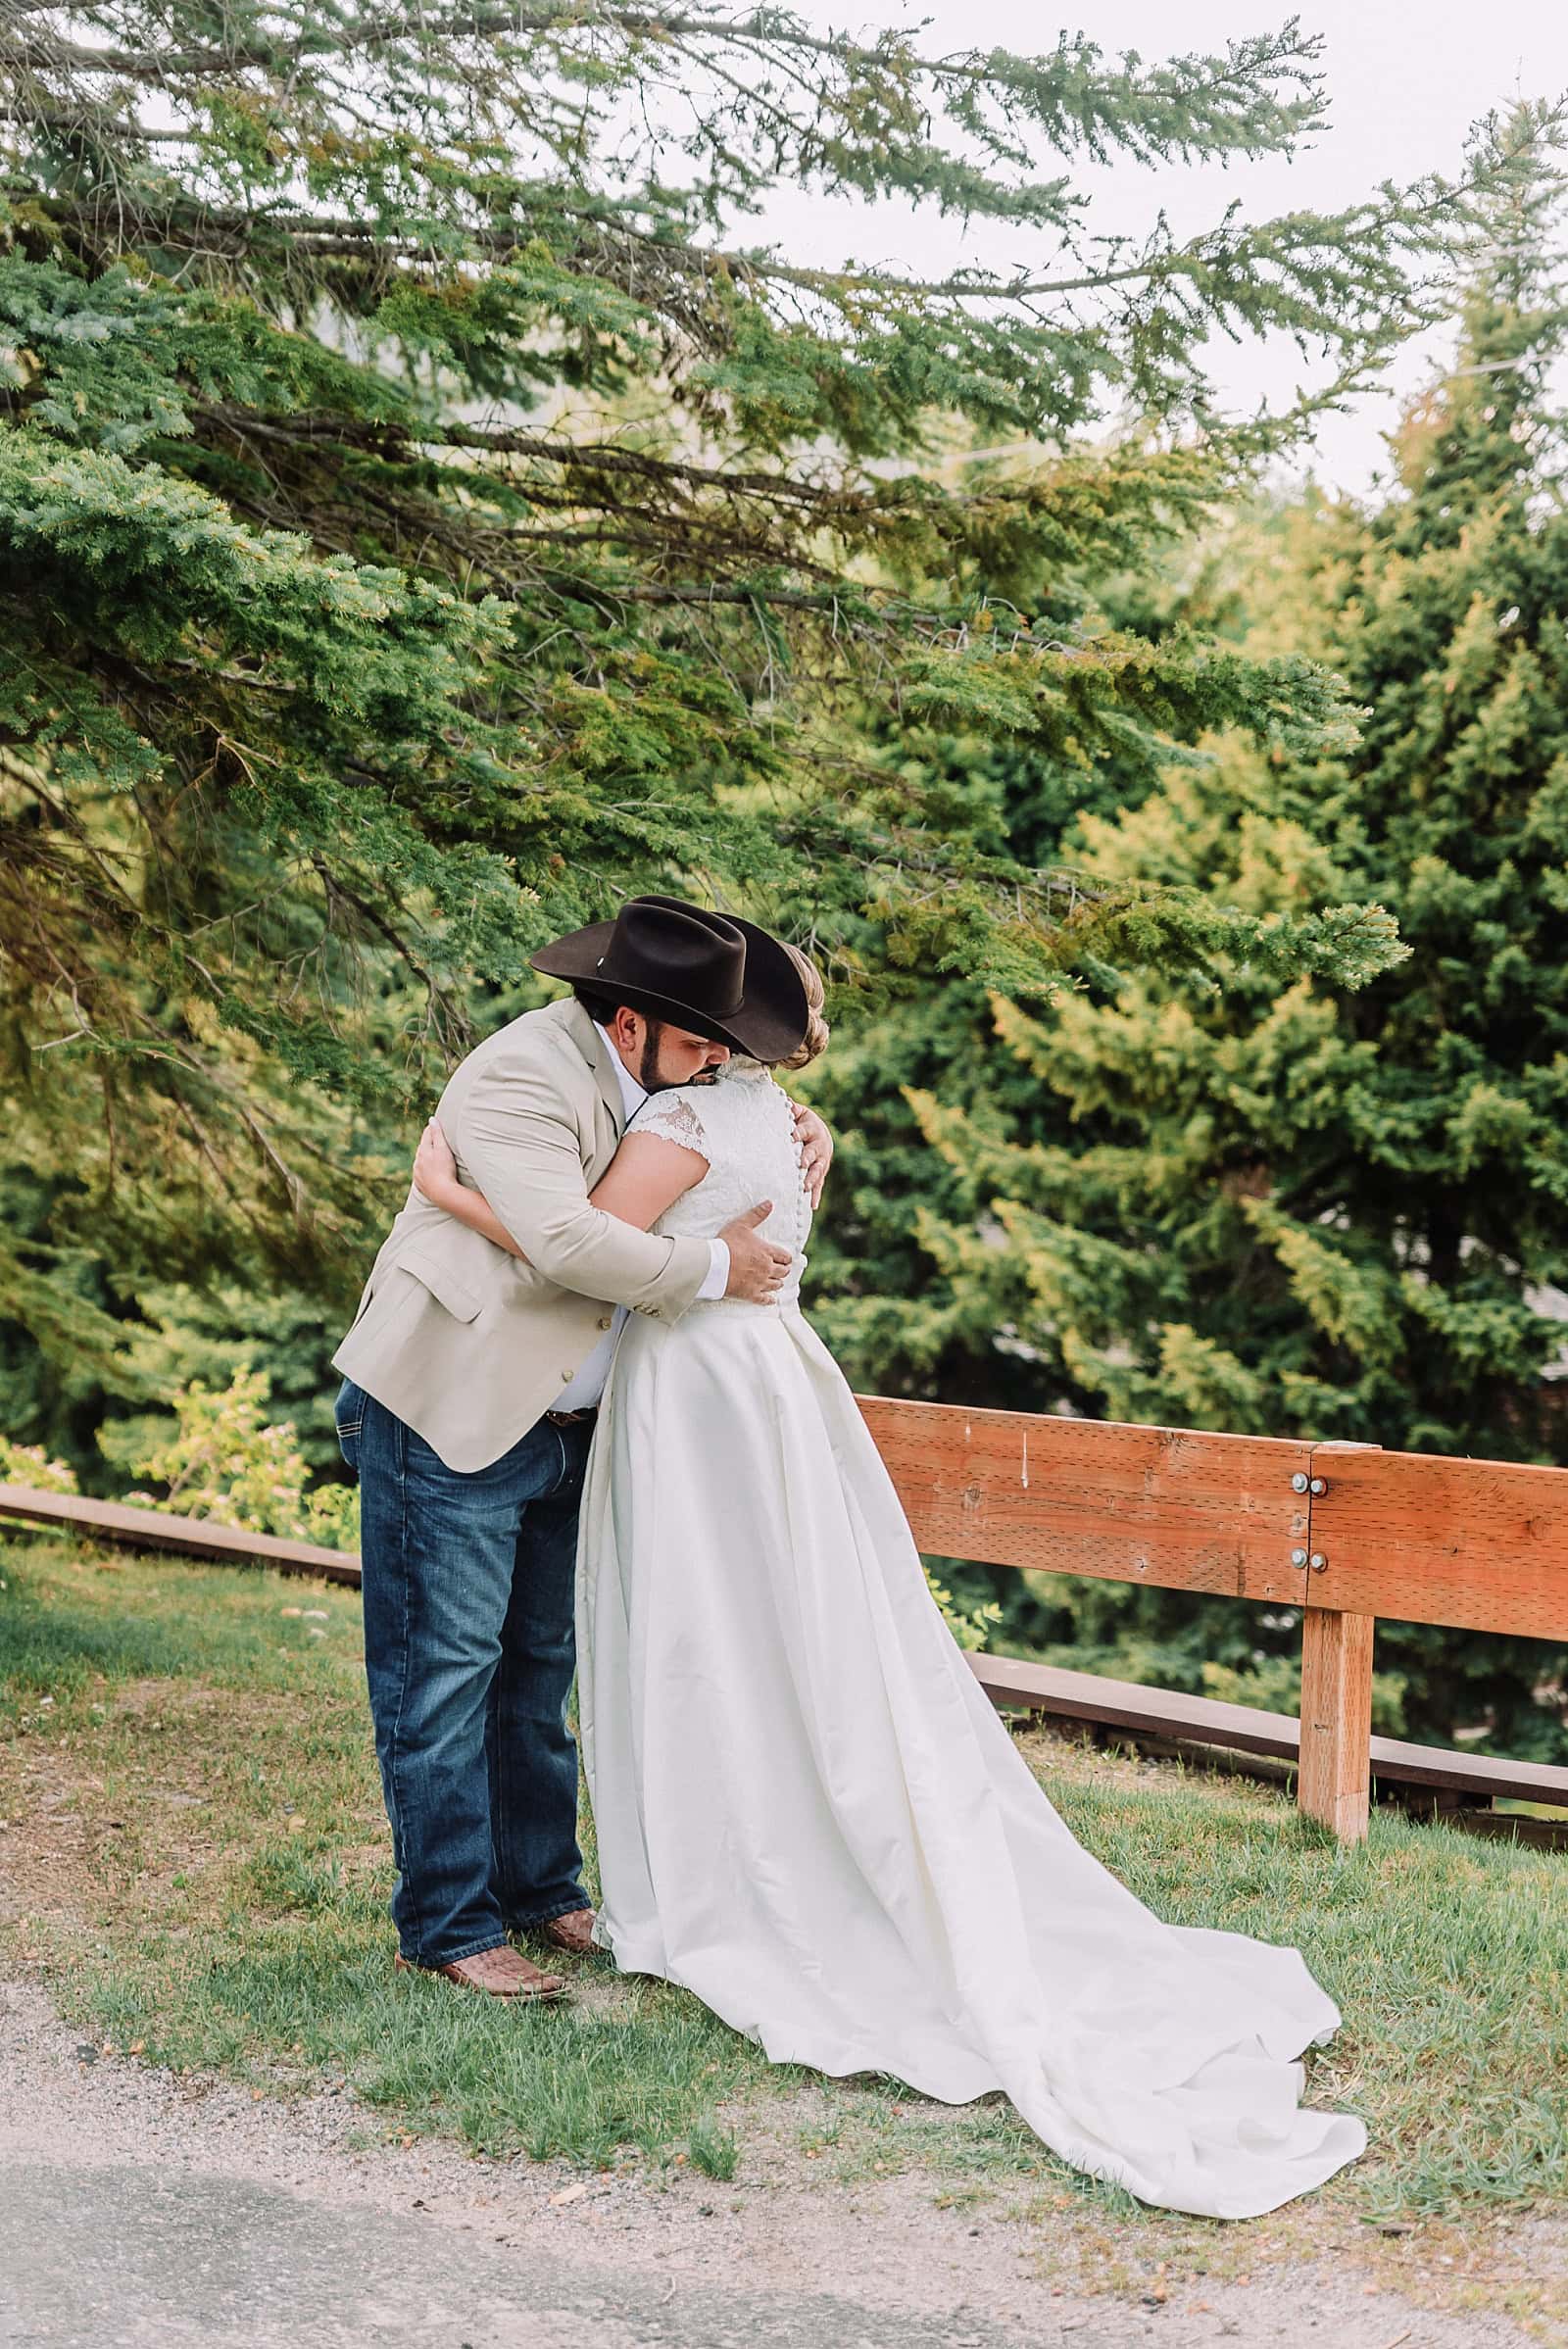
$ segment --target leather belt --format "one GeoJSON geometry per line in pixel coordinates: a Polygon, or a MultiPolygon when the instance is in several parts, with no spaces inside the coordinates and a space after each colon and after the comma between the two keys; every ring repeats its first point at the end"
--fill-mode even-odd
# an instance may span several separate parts
{"type": "Polygon", "coordinates": [[[551,1424],[558,1427],[565,1427],[593,1420],[597,1417],[597,1405],[570,1411],[547,1411],[543,1416],[551,1424]]]}

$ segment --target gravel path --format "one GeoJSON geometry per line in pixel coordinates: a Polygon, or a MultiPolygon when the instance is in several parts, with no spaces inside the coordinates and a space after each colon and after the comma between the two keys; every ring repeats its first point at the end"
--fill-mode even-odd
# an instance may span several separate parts
{"type": "Polygon", "coordinates": [[[1250,2281],[1175,2283],[1163,2304],[1144,2298],[1150,2276],[1088,2299],[1053,2283],[1047,2227],[987,2210],[936,2210],[929,2177],[835,2188],[782,2156],[746,2183],[681,2176],[673,2185],[638,2175],[588,2178],[560,2165],[480,2162],[443,2145],[365,2146],[366,2114],[344,2097],[257,2102],[230,2087],[184,2082],[78,2045],[34,1986],[0,1982],[0,2343],[37,2349],[163,2348],[290,2349],[552,2349],[580,2339],[598,2349],[1519,2349],[1564,2335],[1478,2310],[1442,2314],[1419,2308],[1391,2285],[1368,2291],[1366,2267],[1333,2259],[1260,2267],[1250,2281]]]}

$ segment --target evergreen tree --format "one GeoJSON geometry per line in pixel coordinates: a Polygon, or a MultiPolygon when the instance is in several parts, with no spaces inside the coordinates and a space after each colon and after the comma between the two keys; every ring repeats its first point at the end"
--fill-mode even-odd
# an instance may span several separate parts
{"type": "MultiPolygon", "coordinates": [[[[811,1095],[841,1138],[834,1184],[814,1233],[813,1305],[853,1377],[879,1393],[962,1396],[984,1406],[1039,1408],[1033,1350],[1009,1318],[1017,1304],[994,1251],[1002,1227],[986,1226],[986,1277],[930,1281],[930,1229],[976,1226],[987,1196],[962,1152],[932,1149],[928,1099],[996,1139],[1053,1129],[1059,1120],[1027,1060],[998,1046],[993,989],[961,971],[933,989],[926,974],[883,988],[839,1030],[831,1058],[811,1073],[811,1095]]],[[[1092,759],[1074,741],[882,726],[882,755],[929,800],[951,808],[997,853],[1061,869],[1074,896],[1048,996],[1066,986],[1104,1001],[1122,982],[1103,951],[1109,934],[1100,909],[1127,905],[1129,892],[1149,887],[1134,859],[1114,871],[1085,858],[1083,826],[1141,807],[1167,782],[1176,751],[1168,734],[1124,722],[1092,759]]],[[[1280,556],[1286,520],[1265,504],[1212,533],[1152,550],[1152,561],[1100,579],[1011,576],[1009,591],[1060,611],[1069,600],[1077,628],[1153,644],[1241,642],[1247,590],[1280,556]]],[[[1185,892],[1190,929],[1178,936],[1173,904],[1158,943],[1124,934],[1113,949],[1118,963],[1187,970],[1201,991],[1216,983],[1207,924],[1222,904],[1232,921],[1278,922],[1273,895],[1238,896],[1229,865],[1175,858],[1158,885],[1185,892]]],[[[1292,898],[1292,925],[1333,902],[1337,875],[1319,868],[1320,891],[1292,898]]],[[[1269,973],[1232,963],[1224,966],[1225,985],[1271,988],[1269,973]]],[[[1199,777],[1215,756],[1207,749],[1189,755],[1199,777]]],[[[1071,1407],[1097,1407],[1082,1394],[1071,1407]]]]}
{"type": "MultiPolygon", "coordinates": [[[[1314,45],[1296,29],[1154,68],[1066,37],[1047,56],[926,57],[910,35],[824,36],[786,13],[564,5],[411,9],[370,0],[88,0],[11,11],[0,24],[0,965],[11,1147],[54,1185],[47,1225],[0,1257],[12,1297],[50,1278],[48,1248],[96,1250],[108,1291],[37,1322],[58,1384],[111,1347],[138,1282],[231,1279],[303,1288],[330,1326],[397,1190],[407,1133],[452,1056],[517,998],[531,947],[641,884],[685,887],[743,902],[837,954],[841,972],[951,968],[1014,994],[1096,934],[1142,951],[1228,932],[1222,909],[1138,907],[1027,863],[945,795],[864,752],[863,713],[1027,740],[1080,765],[1227,722],[1304,751],[1341,723],[1337,691],[1307,662],[1085,630],[1070,581],[1137,561],[1293,427],[1217,421],[1201,357],[1211,332],[1287,331],[1355,383],[1432,311],[1431,272],[1487,184],[1509,177],[1548,124],[1544,114],[1463,182],[1388,191],[1344,217],[1224,218],[1195,238],[1098,239],[1073,166],[1288,153],[1322,120],[1314,45]],[[805,269],[737,231],[780,182],[916,203],[1028,234],[1041,269],[923,280],[859,268],[805,269]],[[1022,433],[1048,453],[1028,475],[941,481],[931,452],[1022,433]],[[1032,608],[998,603],[987,581],[1051,573],[1070,584],[1032,608]],[[1109,454],[1086,444],[1112,415],[1132,427],[1109,454]]],[[[1366,972],[1387,954],[1378,915],[1273,941],[1286,964],[1366,972]]]]}
{"type": "MultiPolygon", "coordinates": [[[[1409,415],[1396,444],[1397,481],[1376,513],[1317,498],[1305,502],[1251,585],[1255,651],[1286,638],[1332,662],[1365,715],[1350,757],[1279,763],[1233,743],[1206,764],[1182,764],[1133,811],[1081,824],[1091,877],[1193,884],[1265,920],[1322,902],[1377,901],[1395,911],[1408,954],[1356,995],[1310,975],[1282,988],[1243,961],[1226,963],[1219,987],[1147,973],[1065,999],[1044,1019],[996,998],[995,1026],[1009,1069],[1027,1068],[1038,1090],[1020,1110],[1015,1083],[971,1109],[920,1099],[921,1128],[949,1161],[960,1207],[921,1226],[947,1283],[942,1307],[978,1348],[1003,1329],[1025,1348],[1034,1402],[1108,1416],[1538,1461],[1563,1459],[1561,1294],[1568,1278],[1568,536],[1559,491],[1566,434],[1546,388],[1568,322],[1557,272],[1558,180],[1545,170],[1494,213],[1491,246],[1465,301],[1458,365],[1409,415]]],[[[1403,1682],[1406,1726],[1446,1737],[1485,1722],[1499,1747],[1560,1755],[1567,1662],[1533,1644],[1390,1625],[1380,1650],[1403,1682]]],[[[1087,1599],[1095,1636],[1185,1650],[1190,1678],[1207,1623],[1186,1601],[1153,1593],[1087,1599]]]]}

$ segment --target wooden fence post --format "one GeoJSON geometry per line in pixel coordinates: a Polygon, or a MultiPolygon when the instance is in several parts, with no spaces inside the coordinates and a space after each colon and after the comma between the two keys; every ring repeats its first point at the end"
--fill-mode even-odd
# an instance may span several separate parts
{"type": "Polygon", "coordinates": [[[1307,1606],[1303,1616],[1300,1732],[1298,1800],[1302,1813],[1327,1825],[1341,1840],[1358,1841],[1367,1834],[1370,1785],[1371,1690],[1374,1617],[1307,1606]]]}

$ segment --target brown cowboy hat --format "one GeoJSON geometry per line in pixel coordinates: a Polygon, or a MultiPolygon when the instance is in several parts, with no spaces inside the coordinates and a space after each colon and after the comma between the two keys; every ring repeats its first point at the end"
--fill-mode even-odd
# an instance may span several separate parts
{"type": "Polygon", "coordinates": [[[774,1063],[791,1057],[806,1038],[809,1009],[801,974],[783,945],[756,925],[668,897],[649,896],[626,901],[613,920],[596,923],[558,939],[529,956],[532,966],[545,974],[599,987],[632,1008],[722,1043],[756,1059],[774,1063]]]}

